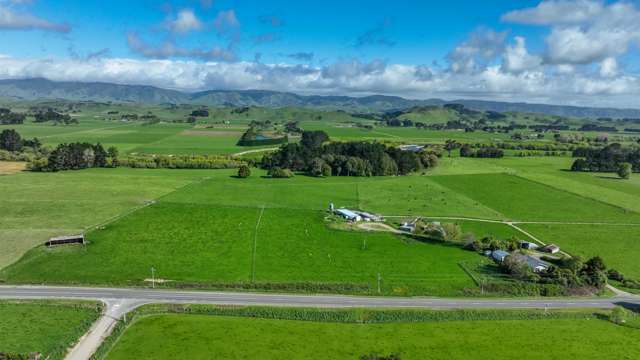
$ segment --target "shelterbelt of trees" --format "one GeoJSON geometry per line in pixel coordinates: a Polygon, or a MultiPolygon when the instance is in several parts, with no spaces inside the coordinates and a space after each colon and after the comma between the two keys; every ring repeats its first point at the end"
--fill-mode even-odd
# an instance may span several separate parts
{"type": "Polygon", "coordinates": [[[614,143],[602,148],[579,148],[573,151],[573,156],[578,158],[574,162],[570,170],[574,171],[607,172],[618,172],[625,164],[629,164],[633,172],[640,172],[640,148],[636,147],[625,147],[618,143],[614,143]]]}
{"type": "Polygon", "coordinates": [[[314,176],[370,176],[405,175],[423,169],[435,167],[441,154],[440,150],[431,148],[417,152],[405,151],[376,142],[329,142],[329,137],[324,131],[303,131],[300,143],[283,145],[277,152],[264,156],[261,165],[267,169],[288,169],[292,171],[302,171],[314,176]]]}

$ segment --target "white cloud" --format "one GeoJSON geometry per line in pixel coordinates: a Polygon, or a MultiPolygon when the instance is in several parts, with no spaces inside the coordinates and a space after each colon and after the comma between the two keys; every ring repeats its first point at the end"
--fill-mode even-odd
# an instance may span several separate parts
{"type": "Polygon", "coordinates": [[[187,33],[193,31],[201,30],[203,28],[203,24],[191,9],[182,9],[178,14],[176,19],[168,22],[167,27],[170,31],[181,34],[187,33]]]}
{"type": "Polygon", "coordinates": [[[493,30],[485,28],[480,28],[471,33],[468,39],[461,43],[452,51],[447,56],[447,60],[449,61],[451,70],[457,73],[469,73],[480,70],[492,59],[501,54],[504,49],[504,43],[508,33],[506,32],[497,32],[493,30]]]}
{"type": "Polygon", "coordinates": [[[617,60],[611,57],[604,59],[600,65],[600,75],[603,77],[613,77],[617,75],[618,73],[618,67],[617,60]]]}
{"type": "Polygon", "coordinates": [[[575,71],[571,73],[551,73],[538,68],[519,73],[507,72],[499,65],[492,65],[473,73],[458,73],[421,66],[398,64],[388,64],[381,61],[363,62],[356,60],[346,60],[324,66],[273,64],[265,64],[253,62],[204,62],[173,60],[145,60],[102,58],[90,60],[41,60],[0,57],[0,78],[17,78],[42,77],[59,81],[98,81],[131,84],[142,84],[191,91],[211,89],[259,89],[318,94],[349,95],[387,94],[419,98],[441,97],[446,98],[474,98],[513,101],[638,107],[637,98],[640,94],[640,78],[628,75],[613,75],[606,77],[575,71]]]}
{"type": "Polygon", "coordinates": [[[512,11],[502,16],[502,21],[526,24],[545,25],[568,24],[576,24],[588,21],[601,14],[604,8],[602,3],[598,1],[584,0],[573,1],[567,0],[561,0],[555,1],[543,1],[537,7],[512,11]]]}
{"type": "Polygon", "coordinates": [[[0,29],[11,30],[38,30],[58,32],[63,33],[67,33],[71,31],[71,27],[67,24],[53,22],[46,20],[25,12],[17,12],[11,8],[4,5],[0,1],[0,29]]]}
{"type": "Polygon", "coordinates": [[[526,39],[522,37],[515,37],[516,45],[507,47],[503,56],[503,61],[502,66],[504,70],[508,72],[519,73],[529,70],[536,69],[542,64],[542,59],[538,56],[529,54],[526,48],[526,39]]]}
{"type": "Polygon", "coordinates": [[[633,3],[623,2],[605,3],[600,1],[586,0],[571,1],[563,0],[561,1],[544,1],[534,8],[514,11],[504,15],[503,20],[516,23],[551,26],[551,32],[546,40],[547,46],[546,61],[555,64],[588,64],[601,61],[607,58],[620,56],[628,51],[631,46],[640,44],[640,11],[633,3]]]}

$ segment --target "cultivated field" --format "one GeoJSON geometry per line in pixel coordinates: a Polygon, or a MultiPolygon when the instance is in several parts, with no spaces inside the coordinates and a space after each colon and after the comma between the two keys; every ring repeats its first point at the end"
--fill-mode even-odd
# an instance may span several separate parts
{"type": "Polygon", "coordinates": [[[5,300],[0,302],[0,352],[25,354],[37,352],[43,354],[43,358],[56,359],[63,359],[66,352],[89,328],[100,314],[100,308],[97,303],[83,302],[57,301],[13,301],[5,300]]]}

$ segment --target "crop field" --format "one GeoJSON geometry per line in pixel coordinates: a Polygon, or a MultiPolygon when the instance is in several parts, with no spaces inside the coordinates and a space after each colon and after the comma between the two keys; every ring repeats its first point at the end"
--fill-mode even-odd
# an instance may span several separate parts
{"type": "Polygon", "coordinates": [[[0,177],[0,209],[0,249],[0,268],[15,261],[30,248],[43,243],[51,236],[66,235],[79,232],[88,227],[100,223],[129,210],[143,205],[152,200],[182,186],[206,176],[207,171],[182,171],[118,169],[94,169],[90,170],[53,173],[40,173],[24,172],[0,177]]]}
{"type": "Polygon", "coordinates": [[[100,309],[97,303],[83,302],[57,301],[16,301],[2,300],[0,304],[0,352],[4,352],[24,354],[39,352],[43,354],[43,358],[48,358],[52,360],[63,359],[67,349],[75,343],[81,335],[85,333],[100,314],[100,309]]]}
{"type": "Polygon", "coordinates": [[[226,359],[315,359],[319,357],[334,359],[357,359],[364,355],[375,353],[386,355],[397,353],[404,359],[491,359],[500,351],[500,358],[537,359],[635,359],[640,357],[640,330],[616,325],[607,321],[594,318],[575,319],[444,321],[372,324],[357,324],[198,315],[165,314],[143,317],[129,327],[105,358],[110,360],[129,359],[171,359],[178,358],[201,359],[217,358],[226,359]],[[562,344],[562,346],[538,346],[536,350],[522,352],[522,348],[531,349],[532,339],[543,344],[562,344]],[[513,334],[497,348],[495,339],[505,339],[505,334],[513,334]]]}

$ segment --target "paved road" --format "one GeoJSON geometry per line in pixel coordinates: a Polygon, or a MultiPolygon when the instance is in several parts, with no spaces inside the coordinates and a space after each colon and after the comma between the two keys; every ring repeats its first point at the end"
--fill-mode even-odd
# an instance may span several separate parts
{"type": "Polygon", "coordinates": [[[640,297],[621,292],[612,298],[571,299],[470,299],[424,298],[374,297],[325,295],[298,295],[194,291],[181,291],[142,289],[69,287],[29,286],[0,286],[0,299],[71,299],[98,300],[106,303],[106,309],[103,315],[67,354],[65,360],[88,360],[106,337],[110,335],[114,327],[124,314],[144,304],[153,303],[188,303],[234,305],[247,305],[338,308],[350,307],[456,309],[472,308],[483,309],[532,309],[541,308],[558,309],[581,308],[609,308],[622,304],[640,306],[640,297]]]}
{"type": "Polygon", "coordinates": [[[326,295],[304,295],[192,291],[184,291],[140,289],[30,286],[0,286],[0,298],[59,299],[119,300],[128,304],[161,303],[191,303],[237,305],[283,306],[296,307],[325,307],[336,308],[345,307],[420,308],[445,309],[478,308],[506,309],[529,308],[610,308],[620,303],[631,303],[640,305],[640,297],[629,295],[620,295],[609,298],[528,299],[514,299],[438,298],[415,297],[411,298],[326,295]]]}

